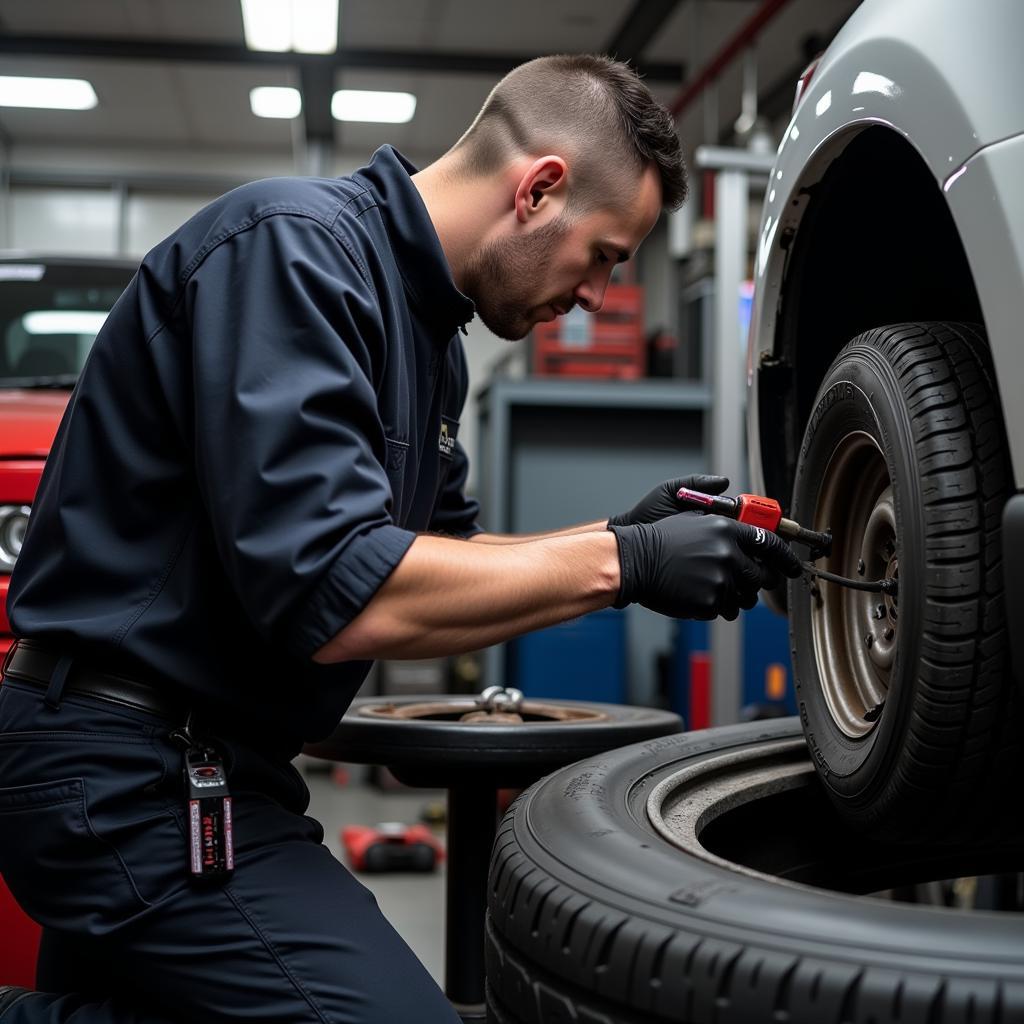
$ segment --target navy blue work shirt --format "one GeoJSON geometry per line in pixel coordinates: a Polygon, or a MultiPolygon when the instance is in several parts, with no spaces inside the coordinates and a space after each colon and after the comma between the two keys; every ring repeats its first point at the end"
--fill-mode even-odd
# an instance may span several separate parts
{"type": "Polygon", "coordinates": [[[459,330],[473,317],[474,305],[455,285],[435,230],[410,176],[416,170],[390,146],[381,148],[366,168],[340,179],[284,178],[252,182],[214,201],[148,254],[95,340],[50,454],[10,589],[9,612],[16,635],[51,642],[93,665],[190,691],[240,719],[279,731],[287,742],[320,738],[331,731],[366,675],[368,662],[316,665],[311,656],[363,609],[423,529],[467,537],[476,531],[477,504],[463,496],[468,463],[456,435],[468,384],[459,330]]]}

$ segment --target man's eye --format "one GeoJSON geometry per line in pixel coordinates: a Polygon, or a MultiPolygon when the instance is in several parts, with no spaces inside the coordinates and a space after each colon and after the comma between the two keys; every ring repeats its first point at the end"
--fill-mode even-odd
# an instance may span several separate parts
{"type": "Polygon", "coordinates": [[[597,253],[597,262],[603,264],[608,262],[609,260],[608,256],[602,251],[599,250],[597,253]]]}

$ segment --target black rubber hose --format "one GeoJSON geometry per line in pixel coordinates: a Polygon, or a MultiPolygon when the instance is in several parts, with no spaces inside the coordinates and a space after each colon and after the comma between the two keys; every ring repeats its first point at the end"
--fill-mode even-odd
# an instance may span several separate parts
{"type": "Polygon", "coordinates": [[[809,562],[804,562],[803,567],[806,572],[814,576],[840,585],[848,588],[867,592],[882,593],[895,598],[898,592],[898,582],[896,578],[892,578],[874,581],[867,581],[848,578],[819,569],[809,562]]]}

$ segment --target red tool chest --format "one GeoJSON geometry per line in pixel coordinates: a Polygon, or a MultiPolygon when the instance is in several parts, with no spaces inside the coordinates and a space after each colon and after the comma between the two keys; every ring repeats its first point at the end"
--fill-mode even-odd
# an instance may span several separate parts
{"type": "Polygon", "coordinates": [[[598,313],[588,313],[578,309],[550,323],[538,323],[533,330],[533,374],[541,376],[572,376],[576,377],[634,379],[643,376],[646,362],[643,308],[644,301],[643,288],[637,285],[609,284],[602,308],[598,313]]]}

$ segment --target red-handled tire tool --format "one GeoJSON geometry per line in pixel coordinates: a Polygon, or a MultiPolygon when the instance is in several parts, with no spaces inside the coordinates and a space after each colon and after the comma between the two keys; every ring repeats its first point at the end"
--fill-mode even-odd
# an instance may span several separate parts
{"type": "Polygon", "coordinates": [[[677,492],[677,498],[686,507],[706,513],[723,516],[775,533],[784,538],[805,545],[809,548],[809,560],[803,563],[805,572],[815,577],[857,590],[885,593],[895,598],[898,586],[897,578],[872,581],[852,579],[822,570],[811,564],[814,560],[830,556],[832,548],[832,534],[828,530],[821,532],[810,530],[783,516],[781,506],[775,499],[753,494],[741,494],[735,497],[724,495],[712,495],[682,487],[677,492]]]}

